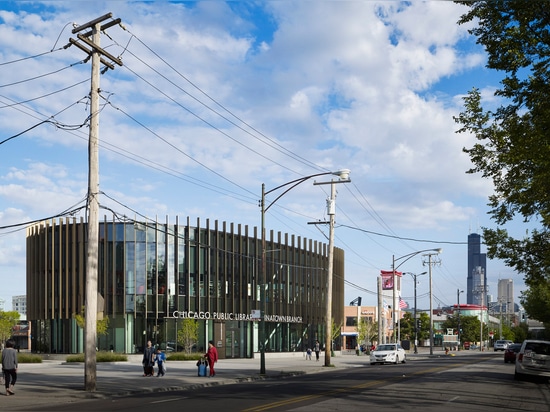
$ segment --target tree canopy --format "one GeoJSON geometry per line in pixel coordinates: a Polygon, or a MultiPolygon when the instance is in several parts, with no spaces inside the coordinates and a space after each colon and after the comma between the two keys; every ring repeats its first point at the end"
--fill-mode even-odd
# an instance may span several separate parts
{"type": "Polygon", "coordinates": [[[483,228],[483,235],[488,257],[502,259],[507,265],[523,275],[527,288],[522,294],[521,301],[529,317],[550,324],[550,103],[550,9],[548,1],[529,1],[519,0],[493,1],[457,1],[470,9],[459,19],[459,24],[473,22],[477,25],[469,31],[488,52],[487,67],[503,73],[500,87],[494,93],[498,101],[496,109],[488,102],[484,104],[480,90],[476,88],[470,91],[464,99],[464,111],[454,119],[459,125],[458,133],[472,133],[478,141],[472,147],[463,149],[470,157],[473,166],[467,173],[477,173],[493,182],[495,192],[489,198],[490,216],[498,228],[483,228]],[[517,217],[530,224],[522,238],[513,238],[503,226],[517,217]]]}
{"type": "Polygon", "coordinates": [[[20,314],[15,311],[0,311],[0,344],[6,343],[4,342],[11,337],[13,332],[13,327],[16,326],[20,318],[20,314]]]}

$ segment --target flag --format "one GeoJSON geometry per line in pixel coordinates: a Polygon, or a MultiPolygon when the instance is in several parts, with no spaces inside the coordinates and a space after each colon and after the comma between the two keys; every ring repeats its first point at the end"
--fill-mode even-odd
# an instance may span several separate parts
{"type": "Polygon", "coordinates": [[[401,299],[403,298],[399,297],[399,305],[400,309],[404,309],[408,308],[408,304],[403,300],[401,299]]]}

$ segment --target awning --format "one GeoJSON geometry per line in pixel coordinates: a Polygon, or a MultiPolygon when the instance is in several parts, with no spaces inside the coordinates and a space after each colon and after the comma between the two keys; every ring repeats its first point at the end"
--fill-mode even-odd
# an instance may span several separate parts
{"type": "Polygon", "coordinates": [[[342,331],[341,336],[358,336],[358,332],[343,332],[342,331]]]}

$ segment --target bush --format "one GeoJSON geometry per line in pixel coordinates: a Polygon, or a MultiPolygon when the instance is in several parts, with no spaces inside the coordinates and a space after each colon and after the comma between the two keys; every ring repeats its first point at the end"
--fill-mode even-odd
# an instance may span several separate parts
{"type": "Polygon", "coordinates": [[[27,353],[19,353],[18,356],[18,363],[42,363],[42,357],[39,355],[27,353]]]}
{"type": "MultiPolygon", "coordinates": [[[[108,362],[127,361],[128,359],[126,354],[111,352],[100,351],[96,353],[96,362],[108,362]]],[[[66,362],[85,362],[85,356],[82,352],[81,354],[67,355],[66,362]]]]}
{"type": "Polygon", "coordinates": [[[183,361],[194,360],[198,360],[204,356],[204,354],[198,353],[193,353],[189,354],[184,352],[174,352],[167,355],[167,361],[183,361]]]}

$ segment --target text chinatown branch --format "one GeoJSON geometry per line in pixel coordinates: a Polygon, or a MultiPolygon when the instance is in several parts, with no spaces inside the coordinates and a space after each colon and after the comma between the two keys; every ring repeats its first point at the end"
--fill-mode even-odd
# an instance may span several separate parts
{"type": "MultiPolygon", "coordinates": [[[[251,314],[227,312],[183,311],[174,311],[172,318],[203,320],[208,320],[241,321],[259,321],[251,314]]],[[[265,321],[269,322],[284,323],[302,323],[302,317],[278,315],[265,315],[265,321]]]]}

